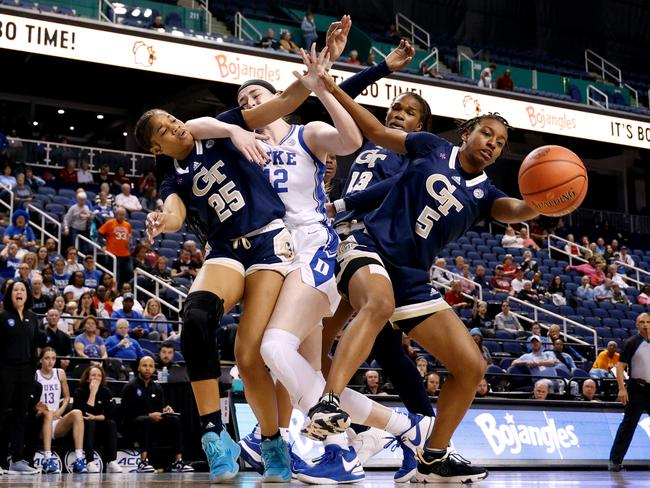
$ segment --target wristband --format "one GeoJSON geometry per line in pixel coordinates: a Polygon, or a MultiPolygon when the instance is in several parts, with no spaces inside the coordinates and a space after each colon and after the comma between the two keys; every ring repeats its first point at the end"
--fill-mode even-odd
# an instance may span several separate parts
{"type": "Polygon", "coordinates": [[[333,202],[334,207],[337,213],[341,213],[346,211],[346,205],[344,199],[338,199],[333,202]]]}

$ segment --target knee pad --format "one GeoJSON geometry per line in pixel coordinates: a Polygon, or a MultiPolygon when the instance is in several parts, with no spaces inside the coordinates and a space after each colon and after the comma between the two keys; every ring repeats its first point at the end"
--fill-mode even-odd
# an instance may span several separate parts
{"type": "Polygon", "coordinates": [[[216,340],[216,331],[224,312],[223,300],[213,293],[205,291],[191,292],[183,305],[183,327],[181,335],[181,350],[184,356],[190,381],[198,381],[210,379],[216,379],[221,375],[219,358],[216,340]]]}

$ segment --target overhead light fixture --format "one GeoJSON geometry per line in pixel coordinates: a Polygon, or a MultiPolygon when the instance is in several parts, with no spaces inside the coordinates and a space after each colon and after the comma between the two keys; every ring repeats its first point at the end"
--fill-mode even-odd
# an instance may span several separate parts
{"type": "Polygon", "coordinates": [[[65,114],[65,110],[63,109],[58,109],[57,113],[60,115],[61,115],[65,114]]]}
{"type": "Polygon", "coordinates": [[[137,17],[140,16],[141,12],[140,8],[136,7],[136,8],[132,10],[131,14],[133,17],[137,17]]]}
{"type": "Polygon", "coordinates": [[[113,4],[114,6],[114,11],[115,15],[122,15],[126,14],[127,10],[123,5],[119,4],[113,4]]]}
{"type": "Polygon", "coordinates": [[[38,121],[33,121],[33,126],[37,126],[39,125],[38,121]]]}
{"type": "Polygon", "coordinates": [[[145,18],[149,18],[152,14],[152,9],[148,8],[147,7],[144,11],[143,15],[145,18]]]}
{"type": "Polygon", "coordinates": [[[100,114],[99,114],[96,116],[98,120],[100,120],[104,119],[104,115],[100,114]]]}
{"type": "Polygon", "coordinates": [[[123,132],[123,136],[126,137],[128,136],[128,134],[125,130],[125,132],[123,132]]]}
{"type": "Polygon", "coordinates": [[[70,126],[69,129],[70,131],[74,131],[75,129],[75,127],[74,126],[70,126]]]}

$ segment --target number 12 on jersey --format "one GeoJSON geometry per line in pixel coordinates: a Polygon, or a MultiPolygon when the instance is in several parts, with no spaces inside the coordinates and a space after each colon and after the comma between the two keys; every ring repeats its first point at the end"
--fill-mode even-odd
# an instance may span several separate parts
{"type": "Polygon", "coordinates": [[[265,175],[272,185],[276,193],[281,193],[288,192],[288,171],[283,168],[273,168],[271,173],[271,168],[267,166],[263,170],[265,175]]]}

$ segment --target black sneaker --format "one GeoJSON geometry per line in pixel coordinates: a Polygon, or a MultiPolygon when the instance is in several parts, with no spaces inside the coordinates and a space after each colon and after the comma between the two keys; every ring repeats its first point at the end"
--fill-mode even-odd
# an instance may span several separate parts
{"type": "Polygon", "coordinates": [[[619,472],[623,470],[624,470],[622,464],[618,463],[616,463],[610,460],[608,464],[608,470],[614,472],[619,472]]]}
{"type": "Polygon", "coordinates": [[[329,435],[339,434],[344,432],[350,426],[351,422],[349,415],[340,409],[340,402],[338,396],[332,393],[327,393],[322,396],[319,402],[308,411],[308,418],[301,432],[305,436],[315,440],[323,441],[329,435]]]}
{"type": "Polygon", "coordinates": [[[448,449],[442,457],[438,457],[434,454],[425,450],[417,453],[418,463],[417,472],[410,482],[425,483],[448,483],[452,482],[469,483],[485,479],[488,475],[488,471],[484,468],[472,466],[470,462],[458,454],[449,450],[448,449]]]}
{"type": "Polygon", "coordinates": [[[153,473],[156,471],[154,467],[149,463],[148,459],[141,459],[138,463],[136,471],[138,473],[153,473]]]}
{"type": "Polygon", "coordinates": [[[185,462],[181,459],[181,460],[176,461],[172,464],[171,471],[175,473],[194,472],[194,468],[189,464],[185,462]]]}

